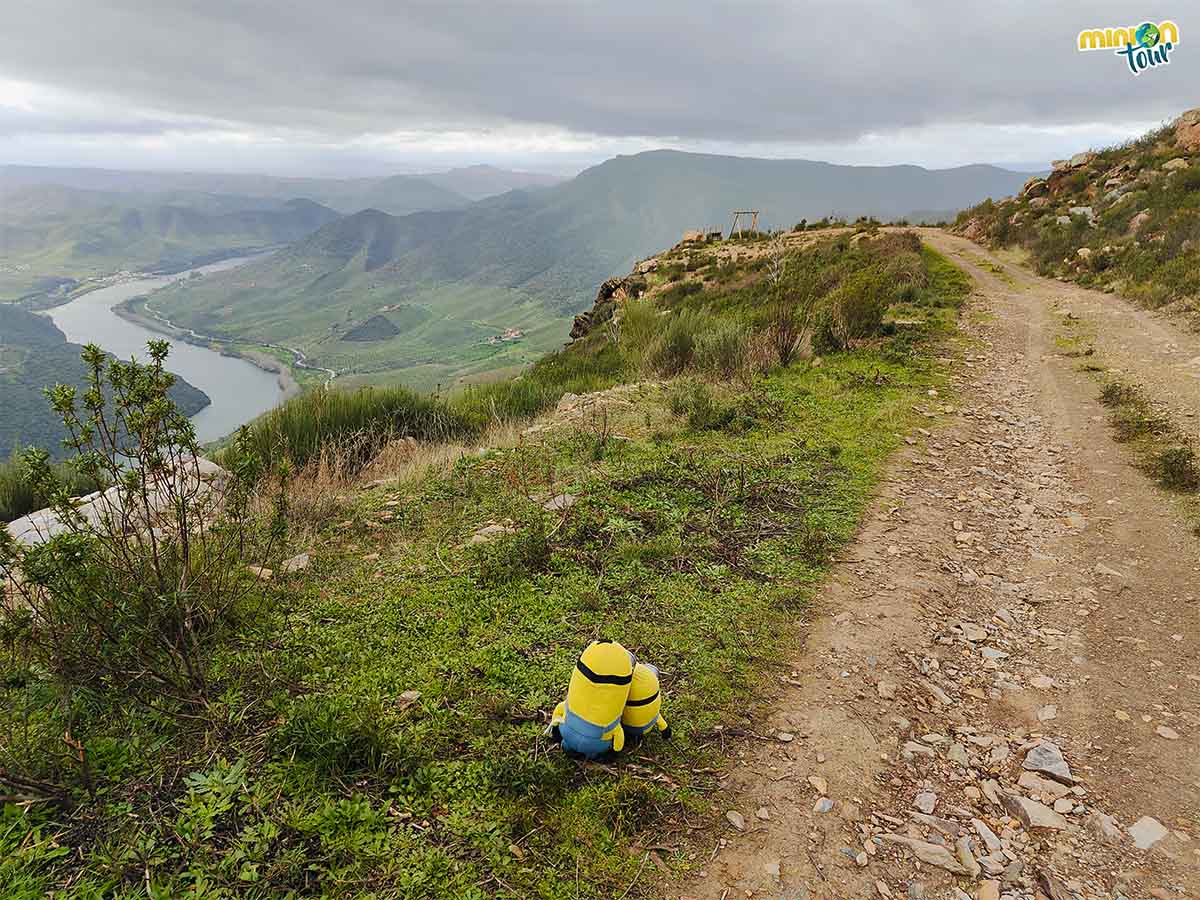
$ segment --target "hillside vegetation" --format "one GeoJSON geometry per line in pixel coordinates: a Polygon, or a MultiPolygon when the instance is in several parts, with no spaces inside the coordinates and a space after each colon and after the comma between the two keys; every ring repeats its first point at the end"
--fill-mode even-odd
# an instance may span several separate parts
{"type": "Polygon", "coordinates": [[[271,580],[242,579],[245,600],[210,622],[186,690],[162,692],[137,679],[119,685],[79,666],[68,668],[7,617],[14,639],[0,646],[1,780],[26,798],[0,818],[0,893],[7,897],[292,896],[584,898],[649,896],[654,866],[701,865],[686,826],[689,811],[704,802],[725,736],[755,726],[742,711],[761,675],[791,642],[833,554],[852,536],[888,455],[918,423],[938,413],[945,387],[935,357],[946,353],[968,282],[911,234],[862,233],[681,248],[660,257],[642,287],[609,304],[579,339],[518,377],[436,399],[377,389],[305,394],[244,433],[222,459],[243,478],[253,458],[274,464],[259,498],[274,510],[286,499],[289,538],[273,550],[271,580]],[[580,649],[596,635],[612,636],[660,667],[673,741],[651,740],[611,765],[579,765],[550,747],[542,733],[580,649]],[[278,559],[301,551],[310,553],[286,575],[278,559]]]}
{"type": "Polygon", "coordinates": [[[535,191],[516,191],[456,210],[395,217],[370,209],[333,223],[277,255],[195,284],[181,284],[152,301],[170,320],[228,339],[291,341],[319,364],[337,369],[356,381],[401,381],[420,388],[451,385],[532,361],[564,339],[571,316],[585,308],[599,282],[658,248],[676,243],[684,230],[704,226],[727,227],[732,208],[760,208],[764,227],[789,228],[804,218],[813,221],[833,213],[899,218],[919,209],[956,209],[990,195],[1017,190],[1026,176],[982,165],[934,172],[912,166],[854,167],[795,160],[763,160],[656,151],[607,161],[558,186],[535,191]],[[378,314],[388,315],[402,333],[377,343],[345,343],[342,334],[378,314]],[[526,333],[520,342],[488,344],[487,338],[511,327],[526,333]]]}
{"type": "Polygon", "coordinates": [[[1049,177],[1031,179],[1016,196],[997,201],[989,200],[961,213],[955,226],[959,233],[996,247],[1016,246],[1028,252],[1037,271],[1127,296],[1153,308],[1167,307],[1200,320],[1200,110],[1193,110],[1169,125],[1127,144],[1077,155],[1056,165],[1049,177]]]}

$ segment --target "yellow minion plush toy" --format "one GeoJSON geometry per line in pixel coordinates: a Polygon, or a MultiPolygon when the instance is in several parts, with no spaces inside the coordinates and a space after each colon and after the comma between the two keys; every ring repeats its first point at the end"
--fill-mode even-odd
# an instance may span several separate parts
{"type": "Polygon", "coordinates": [[[658,669],[653,665],[637,662],[634,667],[630,691],[621,720],[626,737],[631,742],[637,742],[654,728],[661,733],[665,739],[669,739],[671,730],[661,712],[662,702],[658,669]]]}
{"type": "Polygon", "coordinates": [[[632,653],[618,643],[607,640],[593,641],[579,658],[570,678],[566,701],[558,703],[551,720],[551,734],[569,755],[593,759],[621,751],[624,746],[624,733],[621,722],[633,677],[635,661],[632,653]]]}

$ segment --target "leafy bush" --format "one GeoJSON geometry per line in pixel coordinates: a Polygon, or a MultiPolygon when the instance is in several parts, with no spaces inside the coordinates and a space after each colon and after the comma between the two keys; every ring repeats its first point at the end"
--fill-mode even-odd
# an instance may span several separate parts
{"type": "Polygon", "coordinates": [[[892,298],[890,285],[886,275],[874,268],[853,272],[828,296],[824,313],[821,319],[821,331],[819,343],[826,349],[847,349],[855,342],[876,335],[880,332],[887,307],[892,298]]]}
{"type": "MultiPolygon", "coordinates": [[[[83,480],[112,483],[93,517],[80,512],[45,450],[28,450],[23,458],[32,484],[48,501],[59,522],[59,533],[38,545],[24,548],[0,528],[0,581],[10,578],[16,589],[0,596],[0,631],[27,656],[25,689],[5,694],[9,703],[26,710],[9,710],[9,721],[27,719],[31,708],[50,705],[61,709],[69,746],[75,718],[73,699],[78,691],[124,703],[135,702],[171,716],[202,706],[210,685],[209,652],[215,643],[252,619],[263,596],[246,563],[267,561],[283,539],[285,509],[277,507],[269,521],[258,520],[250,503],[263,468],[243,435],[232,471],[218,478],[201,468],[194,431],[168,395],[175,378],[162,367],[169,348],[164,340],[149,343],[151,363],[110,361],[99,348],[88,344],[82,355],[89,372],[82,396],[73,386],[58,385],[47,393],[77,455],[68,464],[83,480]]],[[[78,761],[86,787],[92,788],[87,759],[79,748],[78,761]]],[[[0,749],[0,763],[12,763],[13,746],[0,749]]],[[[0,764],[0,782],[11,773],[0,764]]]]}

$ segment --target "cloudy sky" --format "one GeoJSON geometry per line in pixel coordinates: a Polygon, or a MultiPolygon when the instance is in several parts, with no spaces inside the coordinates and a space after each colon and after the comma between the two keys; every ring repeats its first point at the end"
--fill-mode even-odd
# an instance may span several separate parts
{"type": "Polygon", "coordinates": [[[6,3],[0,34],[0,163],[265,171],[292,174],[377,174],[480,162],[568,173],[610,156],[656,147],[855,163],[916,163],[934,168],[983,161],[1038,166],[1055,157],[1128,138],[1200,102],[1200,20],[1194,0],[1151,6],[1095,0],[975,2],[971,0],[740,0],[734,3],[670,0],[541,2],[430,0],[16,0],[6,3]],[[1169,65],[1134,77],[1112,52],[1077,53],[1075,38],[1081,28],[1131,25],[1165,18],[1178,22],[1182,37],[1169,65]]]}

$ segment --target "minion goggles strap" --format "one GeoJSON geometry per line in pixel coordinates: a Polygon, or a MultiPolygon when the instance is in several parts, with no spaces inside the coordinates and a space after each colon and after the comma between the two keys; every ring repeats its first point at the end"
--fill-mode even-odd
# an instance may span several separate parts
{"type": "Polygon", "coordinates": [[[597,684],[606,684],[621,685],[630,684],[632,680],[632,673],[625,675],[605,675],[594,673],[581,659],[576,662],[576,667],[581,674],[590,681],[597,684]]]}
{"type": "Polygon", "coordinates": [[[637,699],[628,699],[625,706],[644,706],[652,703],[659,697],[660,692],[656,691],[655,693],[645,698],[637,699]]]}

